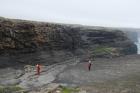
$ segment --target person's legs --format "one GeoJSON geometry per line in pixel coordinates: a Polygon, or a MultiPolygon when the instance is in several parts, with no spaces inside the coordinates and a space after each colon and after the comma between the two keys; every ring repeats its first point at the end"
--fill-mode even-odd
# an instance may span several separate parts
{"type": "Polygon", "coordinates": [[[37,71],[37,75],[40,75],[40,68],[38,66],[37,71]]]}
{"type": "Polygon", "coordinates": [[[89,72],[91,69],[91,64],[89,64],[89,72]]]}
{"type": "Polygon", "coordinates": [[[38,75],[40,75],[40,67],[38,70],[38,75]]]}
{"type": "Polygon", "coordinates": [[[90,72],[90,64],[88,64],[88,69],[90,72]]]}

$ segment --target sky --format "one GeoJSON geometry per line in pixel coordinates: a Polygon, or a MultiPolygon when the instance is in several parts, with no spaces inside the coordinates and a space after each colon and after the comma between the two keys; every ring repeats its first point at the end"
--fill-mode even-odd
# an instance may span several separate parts
{"type": "Polygon", "coordinates": [[[36,21],[53,22],[61,23],[78,24],[94,26],[98,26],[115,27],[129,27],[140,28],[140,0],[0,0],[0,16],[2,17],[18,19],[32,20],[36,21]]]}

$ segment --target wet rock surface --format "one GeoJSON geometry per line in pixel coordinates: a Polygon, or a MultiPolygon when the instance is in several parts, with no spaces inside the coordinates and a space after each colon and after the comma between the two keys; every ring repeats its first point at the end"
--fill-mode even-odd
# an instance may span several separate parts
{"type": "MultiPolygon", "coordinates": [[[[34,91],[34,90],[39,91],[41,91],[40,88],[54,82],[55,83],[60,85],[69,87],[84,86],[94,85],[95,84],[113,81],[118,81],[116,80],[122,81],[125,79],[129,78],[127,77],[138,75],[140,72],[140,64],[139,60],[140,56],[138,55],[131,55],[129,56],[121,57],[110,59],[96,59],[96,60],[92,62],[92,66],[91,71],[88,71],[86,62],[80,62],[80,60],[77,64],[74,59],[67,60],[67,62],[61,64],[57,64],[49,66],[43,66],[42,69],[41,75],[36,75],[36,73],[35,69],[32,70],[28,72],[24,72],[23,68],[18,70],[11,67],[10,68],[6,68],[0,69],[0,84],[7,85],[18,85],[23,88],[34,91]],[[39,88],[39,90],[36,89],[39,88]]],[[[137,76],[128,82],[134,82],[135,78],[137,79],[138,78],[137,76]]],[[[30,66],[30,68],[34,68],[34,66],[30,66]]],[[[82,90],[85,91],[86,89],[82,90]]],[[[138,87],[138,82],[137,85],[138,87]]],[[[111,92],[114,93],[116,92],[111,92]]]]}
{"type": "Polygon", "coordinates": [[[126,57],[122,57],[110,59],[101,59],[94,61],[93,60],[91,71],[88,71],[88,63],[80,63],[76,65],[72,66],[67,66],[69,67],[65,69],[65,71],[58,75],[57,80],[55,81],[71,84],[76,84],[80,85],[93,84],[95,82],[102,82],[112,80],[118,79],[116,78],[126,77],[132,74],[136,74],[140,73],[140,71],[139,66],[140,68],[139,56],[128,56],[126,57]]]}

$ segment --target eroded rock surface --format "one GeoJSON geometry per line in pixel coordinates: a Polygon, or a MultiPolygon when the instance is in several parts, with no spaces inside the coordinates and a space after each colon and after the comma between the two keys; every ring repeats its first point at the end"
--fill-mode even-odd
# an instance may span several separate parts
{"type": "MultiPolygon", "coordinates": [[[[120,55],[135,54],[137,51],[136,45],[129,39],[127,38],[126,34],[125,34],[120,30],[108,28],[98,27],[78,26],[70,25],[66,25],[50,23],[36,22],[20,20],[14,20],[10,19],[0,18],[0,54],[5,54],[3,53],[10,54],[15,54],[24,53],[22,54],[28,53],[32,53],[40,51],[44,51],[48,52],[53,55],[52,51],[55,50],[67,50],[73,52],[74,52],[78,49],[86,50],[86,49],[90,51],[96,50],[96,48],[105,47],[105,53],[97,53],[97,56],[104,56],[110,54],[111,57],[112,53],[115,56],[120,55]],[[109,48],[109,53],[107,52],[106,51],[106,47],[109,48]]],[[[81,55],[81,52],[76,53],[81,55]]],[[[96,55],[96,52],[94,52],[94,55],[96,55]]],[[[87,53],[87,52],[88,51],[84,52],[87,53]]]]}

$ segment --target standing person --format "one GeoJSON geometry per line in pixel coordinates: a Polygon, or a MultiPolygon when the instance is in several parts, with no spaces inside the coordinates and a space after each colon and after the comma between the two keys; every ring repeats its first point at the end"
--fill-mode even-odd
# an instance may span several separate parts
{"type": "Polygon", "coordinates": [[[91,60],[89,60],[88,63],[88,69],[90,72],[91,68],[91,60]]]}
{"type": "Polygon", "coordinates": [[[39,64],[36,65],[37,75],[40,75],[41,69],[41,65],[39,64]]]}

